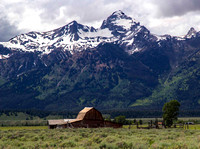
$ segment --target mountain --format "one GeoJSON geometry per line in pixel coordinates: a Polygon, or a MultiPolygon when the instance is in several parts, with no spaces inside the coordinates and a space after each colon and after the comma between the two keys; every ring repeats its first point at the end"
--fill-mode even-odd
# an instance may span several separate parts
{"type": "Polygon", "coordinates": [[[199,34],[192,26],[185,37],[186,38],[188,39],[198,37],[199,35],[199,34]]]}
{"type": "Polygon", "coordinates": [[[84,25],[74,21],[64,26],[54,30],[46,32],[31,32],[19,35],[11,39],[7,42],[0,42],[0,109],[43,109],[48,110],[79,109],[85,106],[94,106],[100,109],[118,109],[123,108],[146,109],[160,109],[167,100],[176,99],[181,102],[183,109],[192,109],[199,108],[200,104],[198,90],[200,85],[199,78],[199,63],[200,57],[199,53],[200,47],[200,38],[199,33],[193,27],[189,30],[188,34],[183,37],[176,37],[168,35],[154,35],[144,26],[121,11],[116,11],[104,20],[100,28],[96,28],[84,25]]]}
{"type": "MultiPolygon", "coordinates": [[[[120,44],[126,46],[128,51],[132,52],[136,50],[137,51],[143,48],[143,45],[138,45],[139,43],[144,44],[141,39],[146,40],[155,40],[156,36],[150,35],[150,33],[145,27],[140,25],[140,23],[127,16],[121,11],[116,11],[104,21],[99,29],[95,29],[94,27],[89,27],[78,23],[74,21],[60,28],[47,32],[31,32],[17,36],[13,38],[7,42],[1,42],[0,44],[15,51],[28,52],[40,52],[42,55],[51,53],[54,50],[59,48],[65,51],[69,51],[72,54],[81,51],[85,50],[88,48],[95,48],[99,44],[103,42],[111,43],[115,42],[120,44]],[[134,42],[135,39],[138,42],[134,42]]],[[[6,57],[4,54],[2,57],[6,57]]]]}

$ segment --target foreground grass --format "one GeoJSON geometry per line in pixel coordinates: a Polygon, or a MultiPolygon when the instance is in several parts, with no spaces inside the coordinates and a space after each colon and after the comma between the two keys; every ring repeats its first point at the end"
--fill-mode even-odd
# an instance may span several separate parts
{"type": "Polygon", "coordinates": [[[24,130],[23,127],[19,129],[0,129],[0,148],[92,148],[90,149],[97,148],[103,149],[106,148],[112,149],[113,148],[139,148],[143,149],[148,148],[172,148],[176,149],[177,148],[185,149],[192,148],[190,149],[200,148],[200,131],[198,130],[171,129],[163,129],[155,130],[157,129],[145,130],[129,129],[125,128],[119,129],[106,128],[90,129],[82,129],[84,128],[76,129],[60,129],[50,130],[45,127],[34,129],[30,127],[26,127],[24,130]]]}
{"type": "Polygon", "coordinates": [[[48,129],[48,126],[14,126],[10,127],[0,127],[0,132],[2,130],[6,131],[4,130],[17,130],[15,131],[20,130],[35,130],[40,129],[38,130],[48,129]]]}

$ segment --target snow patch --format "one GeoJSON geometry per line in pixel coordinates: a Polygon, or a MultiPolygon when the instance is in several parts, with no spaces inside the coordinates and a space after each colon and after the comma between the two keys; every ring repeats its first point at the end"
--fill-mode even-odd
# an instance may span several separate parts
{"type": "Polygon", "coordinates": [[[10,57],[10,55],[8,54],[6,55],[0,55],[0,59],[6,59],[10,57]]]}
{"type": "Polygon", "coordinates": [[[126,51],[131,55],[134,53],[139,52],[143,49],[135,48],[131,50],[126,51]]]}
{"type": "Polygon", "coordinates": [[[130,29],[133,24],[133,21],[132,20],[124,19],[121,19],[117,20],[113,23],[118,26],[122,26],[123,28],[127,30],[130,29]]]}

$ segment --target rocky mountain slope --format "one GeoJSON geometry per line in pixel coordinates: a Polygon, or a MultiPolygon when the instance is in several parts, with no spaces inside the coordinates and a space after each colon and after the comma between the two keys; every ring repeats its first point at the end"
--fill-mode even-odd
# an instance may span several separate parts
{"type": "Polygon", "coordinates": [[[188,34],[183,37],[175,37],[168,35],[152,35],[149,30],[138,22],[125,14],[121,11],[116,11],[106,19],[98,29],[80,24],[74,21],[60,28],[47,32],[31,32],[14,37],[7,42],[0,42],[0,109],[29,109],[33,108],[49,110],[76,109],[85,106],[94,106],[101,109],[120,108],[158,108],[162,107],[163,103],[171,99],[178,99],[182,104],[184,109],[199,108],[199,100],[198,89],[199,83],[198,79],[200,40],[200,33],[193,28],[189,30],[188,34]]]}

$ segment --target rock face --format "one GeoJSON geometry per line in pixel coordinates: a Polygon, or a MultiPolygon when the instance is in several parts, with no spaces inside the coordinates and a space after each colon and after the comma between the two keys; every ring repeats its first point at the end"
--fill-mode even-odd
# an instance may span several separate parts
{"type": "Polygon", "coordinates": [[[98,29],[80,24],[74,21],[60,28],[47,32],[31,32],[14,37],[7,42],[0,42],[0,109],[24,109],[33,108],[50,110],[55,109],[59,110],[68,108],[74,109],[86,106],[94,106],[100,109],[121,108],[158,108],[162,107],[163,103],[171,99],[178,99],[186,109],[195,108],[199,107],[199,100],[198,87],[200,83],[198,80],[199,74],[199,58],[200,42],[199,33],[192,28],[185,37],[175,37],[168,35],[152,35],[149,30],[138,22],[125,14],[121,11],[116,11],[107,18],[98,29]]]}

